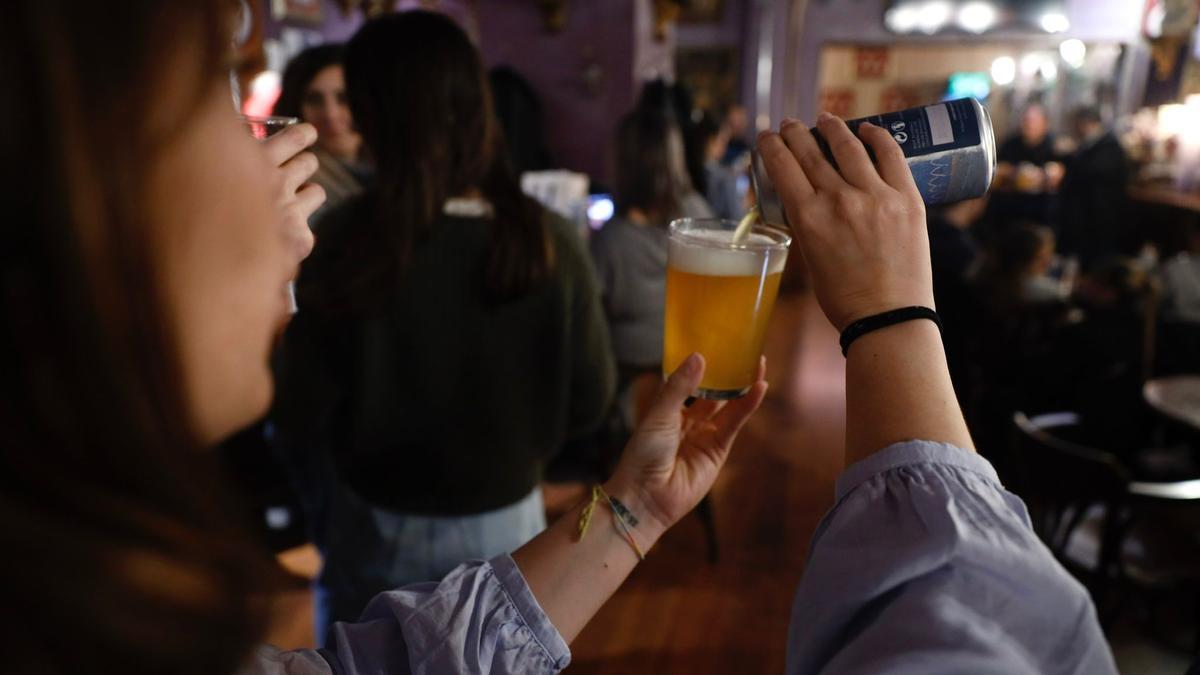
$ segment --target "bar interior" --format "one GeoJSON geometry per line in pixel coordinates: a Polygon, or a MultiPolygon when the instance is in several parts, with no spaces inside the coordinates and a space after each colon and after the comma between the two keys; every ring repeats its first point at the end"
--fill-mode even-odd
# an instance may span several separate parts
{"type": "Polygon", "coordinates": [[[9,244],[1,254],[0,524],[8,647],[17,672],[396,673],[1200,673],[1200,4],[1192,0],[218,0],[77,5],[60,0],[17,0],[0,32],[0,87],[34,93],[0,115],[9,244]]]}

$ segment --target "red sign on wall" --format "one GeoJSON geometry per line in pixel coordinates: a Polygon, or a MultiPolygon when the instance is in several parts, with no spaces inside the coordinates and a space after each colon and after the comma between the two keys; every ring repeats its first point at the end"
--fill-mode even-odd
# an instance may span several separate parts
{"type": "Polygon", "coordinates": [[[879,79],[884,76],[889,60],[889,49],[885,47],[859,47],[856,52],[857,70],[857,78],[864,80],[879,79]]]}

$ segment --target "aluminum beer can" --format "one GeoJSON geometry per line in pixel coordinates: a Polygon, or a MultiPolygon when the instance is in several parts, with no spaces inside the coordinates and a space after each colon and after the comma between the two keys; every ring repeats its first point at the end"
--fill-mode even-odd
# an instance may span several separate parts
{"type": "MultiPolygon", "coordinates": [[[[991,185],[996,165],[996,145],[990,116],[985,108],[974,98],[964,98],[927,106],[846,121],[856,137],[858,127],[866,121],[889,131],[902,149],[923,200],[928,205],[950,203],[983,196],[991,185]]],[[[787,220],[782,204],[757,152],[754,152],[751,172],[760,216],[768,225],[787,226],[787,220]]],[[[814,127],[813,132],[825,156],[836,165],[828,144],[814,127]]]]}

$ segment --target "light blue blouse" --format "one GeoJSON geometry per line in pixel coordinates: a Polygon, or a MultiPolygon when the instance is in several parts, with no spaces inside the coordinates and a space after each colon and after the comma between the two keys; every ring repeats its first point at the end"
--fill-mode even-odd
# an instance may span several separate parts
{"type": "MultiPolygon", "coordinates": [[[[1066,573],[1036,537],[1022,501],[1002,488],[991,465],[976,454],[943,444],[915,441],[894,445],[850,467],[837,481],[837,502],[813,537],[809,561],[795,599],[788,643],[787,673],[1041,673],[1116,674],[1116,667],[1086,590],[1066,573]]],[[[568,647],[539,607],[510,556],[462,565],[441,582],[412,586],[377,596],[357,624],[336,624],[328,650],[284,652],[267,648],[259,650],[246,673],[256,675],[476,674],[557,673],[570,662],[568,647]]]]}
{"type": "Polygon", "coordinates": [[[835,506],[818,527],[794,604],[788,642],[787,673],[878,673],[1115,674],[1117,669],[1086,589],[1063,569],[1034,533],[1024,503],[1002,488],[991,464],[975,453],[938,443],[908,442],[890,447],[848,468],[837,481],[835,506]]]}

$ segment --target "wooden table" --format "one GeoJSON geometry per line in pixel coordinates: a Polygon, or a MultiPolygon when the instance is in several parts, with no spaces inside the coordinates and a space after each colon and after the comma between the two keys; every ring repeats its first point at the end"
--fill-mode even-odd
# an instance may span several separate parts
{"type": "Polygon", "coordinates": [[[1143,395],[1148,405],[1158,412],[1174,420],[1189,426],[1193,429],[1200,431],[1200,375],[1183,375],[1152,379],[1146,382],[1143,388],[1143,395]]]}
{"type": "Polygon", "coordinates": [[[1129,188],[1128,193],[1131,199],[1138,202],[1161,205],[1183,210],[1200,212],[1200,195],[1182,192],[1167,186],[1136,186],[1129,188]]]}

